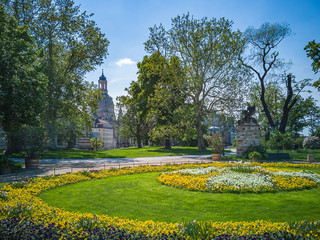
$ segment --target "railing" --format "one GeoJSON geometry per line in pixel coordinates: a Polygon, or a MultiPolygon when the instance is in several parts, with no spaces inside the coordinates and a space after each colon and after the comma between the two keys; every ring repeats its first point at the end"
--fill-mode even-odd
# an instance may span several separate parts
{"type": "Polygon", "coordinates": [[[87,163],[87,166],[77,167],[76,163],[69,167],[59,167],[57,163],[57,167],[46,167],[45,164],[40,165],[40,167],[35,169],[26,169],[21,172],[18,172],[4,175],[0,175],[0,182],[6,182],[17,181],[22,180],[26,178],[31,178],[52,175],[57,175],[81,171],[85,171],[102,170],[114,168],[134,167],[141,166],[149,166],[147,165],[158,166],[172,164],[178,164],[201,163],[206,163],[211,162],[211,159],[184,159],[166,160],[160,161],[138,162],[134,162],[112,163],[105,163],[101,164],[101,163],[97,164],[87,163]]]}

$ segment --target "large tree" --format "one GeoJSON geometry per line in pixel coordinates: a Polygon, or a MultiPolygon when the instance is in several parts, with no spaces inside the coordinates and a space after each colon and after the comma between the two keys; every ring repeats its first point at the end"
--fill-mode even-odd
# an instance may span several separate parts
{"type": "Polygon", "coordinates": [[[276,73],[275,70],[283,70],[282,67],[286,64],[283,60],[279,58],[279,53],[276,49],[283,39],[291,34],[291,30],[287,24],[282,24],[276,23],[272,24],[268,23],[264,23],[260,28],[257,29],[250,26],[244,33],[244,37],[248,51],[244,51],[244,55],[240,59],[243,65],[252,71],[258,79],[260,87],[259,90],[259,97],[262,107],[267,119],[269,126],[274,129],[278,129],[281,133],[285,132],[289,115],[290,112],[297,101],[300,93],[309,82],[308,80],[298,82],[290,73],[284,78],[277,77],[283,81],[278,83],[276,80],[278,78],[270,73],[276,73]],[[284,84],[286,87],[286,96],[282,106],[282,114],[280,122],[277,124],[276,118],[272,115],[271,108],[266,99],[266,87],[269,81],[271,81],[276,84],[284,84]]]}
{"type": "Polygon", "coordinates": [[[33,39],[28,31],[28,26],[18,26],[17,20],[7,14],[3,6],[0,5],[0,94],[0,125],[7,134],[7,146],[6,153],[9,154],[16,151],[17,146],[14,141],[17,132],[22,126],[29,125],[36,125],[40,121],[39,117],[43,110],[43,104],[45,91],[47,84],[47,78],[42,74],[41,59],[41,53],[33,42],[33,39]]]}
{"type": "Polygon", "coordinates": [[[171,29],[167,30],[161,25],[150,28],[150,34],[149,39],[145,44],[146,50],[150,53],[160,52],[166,59],[173,55],[178,56],[186,72],[185,84],[186,88],[186,93],[195,110],[194,115],[196,123],[198,147],[199,150],[204,150],[205,146],[202,127],[204,119],[208,113],[215,109],[225,109],[237,103],[241,102],[242,91],[239,90],[245,77],[245,75],[239,73],[241,68],[239,67],[237,55],[242,51],[243,43],[240,32],[236,32],[232,30],[232,22],[222,18],[218,20],[214,18],[210,19],[204,18],[198,20],[187,14],[172,19],[171,29]]]}
{"type": "Polygon", "coordinates": [[[87,15],[86,12],[80,12],[79,6],[76,6],[72,0],[41,0],[37,1],[27,0],[2,0],[1,2],[5,5],[7,10],[16,17],[21,25],[28,24],[39,48],[44,49],[44,71],[49,81],[46,93],[46,99],[43,103],[46,111],[43,118],[48,129],[51,141],[51,148],[56,148],[57,120],[68,117],[69,112],[68,109],[73,109],[83,97],[84,90],[86,86],[83,79],[84,75],[95,68],[95,66],[101,64],[107,52],[108,41],[97,26],[95,22],[90,19],[91,15],[87,15]]]}
{"type": "Polygon", "coordinates": [[[148,96],[148,118],[152,125],[149,135],[154,141],[159,141],[164,142],[165,149],[171,149],[171,141],[179,135],[178,132],[182,130],[183,125],[182,122],[188,121],[186,114],[181,114],[181,110],[185,104],[185,94],[183,90],[184,71],[181,65],[181,63],[178,57],[171,57],[168,62],[165,58],[158,53],[155,53],[148,58],[147,56],[142,63],[147,64],[148,68],[143,70],[148,73],[146,77],[151,74],[155,74],[158,76],[158,80],[154,85],[154,92],[148,96]]]}
{"type": "MultiPolygon", "coordinates": [[[[309,57],[313,60],[312,64],[312,68],[316,75],[318,72],[320,68],[320,43],[316,43],[315,40],[313,40],[308,43],[305,48],[304,48],[306,52],[308,57],[309,57]]],[[[320,91],[320,77],[319,80],[315,81],[313,85],[320,91]]]]}

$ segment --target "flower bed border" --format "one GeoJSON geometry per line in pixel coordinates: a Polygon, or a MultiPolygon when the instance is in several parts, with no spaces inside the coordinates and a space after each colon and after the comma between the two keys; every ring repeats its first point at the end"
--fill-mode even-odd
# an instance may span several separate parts
{"type": "MultiPolygon", "coordinates": [[[[115,176],[143,173],[152,172],[171,171],[186,168],[194,168],[212,166],[228,166],[235,163],[217,163],[171,165],[157,166],[143,166],[131,168],[115,169],[87,172],[79,172],[57,176],[50,176],[31,179],[24,183],[17,183],[4,186],[1,188],[0,201],[0,219],[4,219],[14,217],[24,218],[32,221],[36,224],[42,224],[46,225],[54,224],[62,230],[69,229],[72,236],[82,239],[85,238],[85,229],[89,229],[111,227],[118,229],[137,233],[141,232],[150,238],[158,238],[161,236],[179,236],[188,238],[193,237],[185,232],[187,224],[170,223],[149,221],[139,221],[114,217],[110,217],[106,215],[95,215],[88,213],[69,212],[55,207],[51,207],[40,199],[38,195],[43,191],[65,185],[93,179],[98,179],[115,176]]],[[[308,225],[313,226],[311,233],[299,229],[296,224],[294,227],[285,222],[281,223],[273,223],[266,221],[259,220],[254,222],[196,222],[201,226],[207,226],[206,232],[202,234],[198,232],[201,235],[205,234],[206,236],[211,238],[217,236],[227,234],[234,236],[253,235],[268,233],[286,232],[290,234],[307,236],[307,234],[317,237],[320,231],[320,222],[312,222],[308,225]]],[[[296,168],[300,166],[308,168],[319,169],[319,165],[308,164],[300,165],[285,163],[252,163],[252,167],[260,165],[274,167],[292,167],[296,168]]],[[[68,236],[61,236],[66,238],[68,236]]]]}

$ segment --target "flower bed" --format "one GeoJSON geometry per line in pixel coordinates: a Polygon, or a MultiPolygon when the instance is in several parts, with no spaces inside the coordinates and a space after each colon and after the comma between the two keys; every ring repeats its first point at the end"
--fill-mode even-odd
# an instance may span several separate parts
{"type": "MultiPolygon", "coordinates": [[[[0,218],[1,224],[7,222],[7,230],[14,224],[24,230],[35,227],[42,234],[42,229],[49,227],[58,230],[51,234],[57,236],[62,239],[92,239],[111,230],[111,234],[124,234],[125,236],[141,238],[152,239],[177,239],[208,238],[212,239],[221,236],[225,236],[218,239],[230,239],[230,237],[247,236],[246,239],[250,239],[251,235],[256,240],[258,235],[262,237],[257,239],[269,239],[263,235],[281,236],[305,236],[309,235],[317,238],[319,231],[319,222],[299,223],[292,225],[285,223],[273,223],[266,221],[244,222],[213,222],[171,223],[148,221],[141,221],[111,217],[107,215],[95,215],[88,213],[69,212],[55,207],[50,206],[41,200],[38,196],[40,192],[65,185],[93,179],[98,179],[129,174],[134,174],[151,172],[176,171],[182,169],[192,169],[199,168],[199,164],[187,164],[183,165],[147,166],[140,167],[106,170],[94,172],[79,172],[57,176],[53,176],[31,179],[24,182],[15,183],[4,186],[0,189],[0,218]]],[[[214,163],[212,164],[201,164],[203,168],[213,167],[218,169],[224,167],[231,167],[237,165],[233,163],[214,163]]],[[[295,165],[278,163],[276,164],[259,164],[266,167],[298,167],[295,165]]],[[[308,165],[303,167],[315,168],[319,168],[319,165],[308,165]]],[[[0,235],[2,239],[6,239],[4,235],[4,230],[0,230],[0,235]]],[[[252,167],[258,166],[258,164],[251,164],[252,167]]],[[[200,178],[205,175],[196,174],[200,178]]]]}
{"type": "Polygon", "coordinates": [[[179,188],[183,188],[194,191],[204,191],[217,193],[226,192],[252,192],[257,193],[266,192],[287,191],[300,190],[308,188],[315,187],[320,185],[320,177],[315,173],[308,171],[295,171],[287,169],[283,169],[269,168],[257,166],[250,166],[236,165],[234,166],[216,168],[218,167],[212,167],[192,169],[186,169],[170,172],[162,173],[157,179],[163,184],[179,188]]]}

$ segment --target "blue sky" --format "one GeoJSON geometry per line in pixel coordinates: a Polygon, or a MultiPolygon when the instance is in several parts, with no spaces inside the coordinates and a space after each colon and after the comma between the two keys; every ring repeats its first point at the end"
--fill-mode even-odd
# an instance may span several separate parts
{"type": "MultiPolygon", "coordinates": [[[[303,49],[308,42],[312,40],[320,41],[320,0],[205,0],[74,0],[76,5],[81,5],[81,10],[95,15],[92,18],[106,35],[110,43],[109,50],[109,54],[101,66],[97,66],[97,70],[87,74],[85,79],[96,83],[103,69],[108,81],[108,85],[109,95],[115,100],[116,96],[125,94],[124,88],[129,87],[130,82],[137,79],[137,70],[136,63],[141,61],[146,54],[143,43],[148,40],[149,32],[149,27],[162,23],[167,29],[170,28],[171,19],[177,16],[188,12],[196,18],[199,19],[203,17],[213,18],[219,18],[224,17],[234,22],[234,30],[238,29],[244,31],[248,26],[259,27],[265,22],[285,22],[289,23],[292,30],[295,34],[285,39],[278,48],[281,58],[292,61],[293,65],[289,71],[296,76],[298,80],[308,78],[315,79],[320,78],[312,72],[311,65],[311,60],[307,58],[305,51],[303,49]]],[[[319,91],[313,91],[313,96],[320,101],[319,91]]]]}

